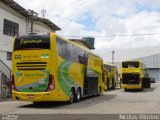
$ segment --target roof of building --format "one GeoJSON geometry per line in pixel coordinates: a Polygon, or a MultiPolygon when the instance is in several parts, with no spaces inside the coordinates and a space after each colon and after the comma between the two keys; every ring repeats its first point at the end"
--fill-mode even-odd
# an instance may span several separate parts
{"type": "MultiPolygon", "coordinates": [[[[136,48],[122,49],[118,49],[114,50],[114,62],[120,62],[125,60],[129,60],[141,58],[150,56],[158,54],[160,54],[160,46],[153,46],[149,47],[136,48]]],[[[103,57],[105,61],[107,61],[111,62],[112,60],[112,51],[108,52],[107,51],[105,56],[103,56],[103,57]]]]}
{"type": "MultiPolygon", "coordinates": [[[[24,8],[14,1],[12,0],[0,0],[1,1],[10,7],[18,12],[22,15],[26,17],[30,17],[31,15],[30,16],[29,11],[24,8]]],[[[45,24],[49,27],[54,30],[61,30],[61,28],[60,28],[48,19],[37,17],[35,18],[34,19],[34,20],[43,22],[45,24]]]]}

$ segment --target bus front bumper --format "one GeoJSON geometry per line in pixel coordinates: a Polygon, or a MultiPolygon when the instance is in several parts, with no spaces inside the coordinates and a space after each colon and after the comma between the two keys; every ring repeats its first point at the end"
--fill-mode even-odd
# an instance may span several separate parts
{"type": "Polygon", "coordinates": [[[126,89],[142,89],[142,85],[140,84],[121,84],[121,88],[126,89]]]}

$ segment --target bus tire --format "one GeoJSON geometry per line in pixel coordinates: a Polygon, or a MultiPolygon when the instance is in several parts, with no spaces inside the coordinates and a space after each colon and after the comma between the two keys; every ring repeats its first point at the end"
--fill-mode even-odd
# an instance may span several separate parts
{"type": "Polygon", "coordinates": [[[128,92],[128,89],[125,88],[124,91],[127,92],[128,92]]]}
{"type": "Polygon", "coordinates": [[[150,78],[148,78],[148,83],[147,88],[151,88],[151,85],[150,78]]]}
{"type": "Polygon", "coordinates": [[[115,89],[116,85],[116,83],[114,83],[114,86],[113,84],[112,89],[115,89]]]}
{"type": "Polygon", "coordinates": [[[72,88],[70,92],[70,96],[69,94],[70,98],[68,102],[68,104],[72,104],[74,102],[75,96],[75,92],[73,88],[72,88]]]}
{"type": "Polygon", "coordinates": [[[145,88],[152,88],[150,87],[151,85],[149,80],[146,86],[148,86],[145,88]]]}
{"type": "Polygon", "coordinates": [[[100,85],[99,87],[99,91],[98,95],[101,95],[102,93],[102,89],[100,85]]]}
{"type": "Polygon", "coordinates": [[[78,87],[77,92],[75,99],[75,102],[79,102],[81,98],[81,89],[79,88],[78,87]]]}
{"type": "Polygon", "coordinates": [[[109,80],[107,80],[107,90],[110,90],[109,85],[109,80]]]}
{"type": "Polygon", "coordinates": [[[115,82],[114,86],[114,90],[117,86],[117,85],[115,82]]]}

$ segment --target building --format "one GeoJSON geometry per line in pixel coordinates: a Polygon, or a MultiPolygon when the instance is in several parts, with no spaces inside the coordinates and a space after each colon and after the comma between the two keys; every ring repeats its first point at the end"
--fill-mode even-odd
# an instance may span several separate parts
{"type": "MultiPolygon", "coordinates": [[[[149,73],[149,75],[151,78],[155,78],[156,81],[160,80],[160,46],[153,46],[151,47],[136,48],[126,49],[120,49],[114,50],[114,63],[118,68],[119,71],[120,69],[120,65],[121,61],[129,60],[133,60],[138,59],[143,61],[147,68],[149,73]]],[[[104,58],[105,62],[106,61],[112,62],[112,50],[109,54],[108,52],[104,58]]]]}
{"type": "Polygon", "coordinates": [[[38,17],[33,11],[29,11],[25,9],[13,0],[0,0],[0,98],[4,95],[9,95],[7,94],[8,92],[10,96],[10,88],[7,87],[8,84],[9,86],[11,79],[11,64],[12,48],[13,40],[15,35],[21,35],[31,33],[29,32],[39,33],[56,32],[57,30],[61,30],[59,27],[49,20],[47,19],[38,17]]]}
{"type": "MultiPolygon", "coordinates": [[[[12,44],[14,36],[18,34],[19,35],[26,34],[31,32],[31,21],[32,17],[31,13],[12,0],[0,0],[0,39],[0,58],[3,62],[7,64],[7,66],[11,67],[11,58],[12,44]]],[[[49,20],[44,18],[37,17],[33,17],[33,32],[38,33],[50,32],[54,32],[58,30],[60,30],[60,28],[49,20]]]]}

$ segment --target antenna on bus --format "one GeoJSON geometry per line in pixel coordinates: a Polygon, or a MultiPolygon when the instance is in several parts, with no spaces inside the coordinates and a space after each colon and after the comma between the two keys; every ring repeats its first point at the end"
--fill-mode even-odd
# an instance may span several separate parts
{"type": "Polygon", "coordinates": [[[44,9],[41,10],[42,18],[45,18],[46,10],[44,9]]]}

